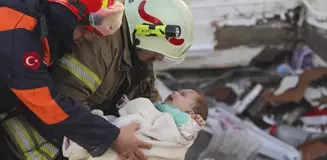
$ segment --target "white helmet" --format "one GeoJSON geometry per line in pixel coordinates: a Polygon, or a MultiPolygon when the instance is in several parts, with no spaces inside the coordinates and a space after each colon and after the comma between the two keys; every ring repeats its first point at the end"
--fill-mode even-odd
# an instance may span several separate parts
{"type": "Polygon", "coordinates": [[[179,63],[183,61],[189,48],[191,47],[194,39],[194,21],[192,13],[183,0],[125,0],[125,11],[132,43],[138,48],[159,53],[165,56],[164,60],[173,63],[179,63]]]}

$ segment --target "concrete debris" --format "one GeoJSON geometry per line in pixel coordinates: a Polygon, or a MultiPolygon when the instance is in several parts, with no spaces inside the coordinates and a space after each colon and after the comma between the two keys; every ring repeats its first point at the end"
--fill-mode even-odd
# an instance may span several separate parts
{"type": "MultiPolygon", "coordinates": [[[[327,68],[316,66],[312,59],[304,62],[304,57],[310,55],[315,56],[311,49],[306,46],[294,49],[293,53],[289,55],[289,61],[284,61],[279,64],[269,63],[269,67],[261,68],[251,66],[247,67],[229,69],[219,72],[218,76],[206,76],[191,77],[184,69],[182,75],[189,75],[183,79],[179,71],[173,71],[159,72],[158,75],[157,87],[163,96],[163,98],[174,90],[185,88],[201,89],[205,94],[210,107],[209,116],[206,127],[204,128],[206,141],[195,141],[195,145],[191,147],[187,156],[191,159],[203,160],[206,159],[228,159],[242,160],[246,159],[253,160],[263,156],[269,159],[278,160],[301,160],[301,152],[305,156],[317,156],[308,152],[307,143],[314,141],[320,142],[321,137],[327,137],[327,68]],[[180,78],[175,78],[177,74],[180,78]],[[228,118],[222,120],[221,117],[228,118]]],[[[326,145],[318,143],[314,145],[326,145]]],[[[201,70],[202,74],[206,70],[201,70]]]]}
{"type": "Polygon", "coordinates": [[[235,92],[232,88],[221,86],[217,86],[215,89],[215,99],[218,101],[226,103],[226,104],[231,105],[235,103],[236,101],[237,96],[235,92]]]}
{"type": "MultiPolygon", "coordinates": [[[[191,160],[305,160],[323,160],[327,159],[327,32],[326,28],[327,20],[327,13],[321,4],[326,4],[326,0],[301,0],[306,7],[298,7],[294,6],[288,9],[285,13],[278,16],[265,16],[261,19],[248,14],[242,16],[251,25],[231,25],[242,21],[233,22],[232,15],[220,16],[224,19],[214,20],[216,31],[214,35],[218,43],[213,53],[186,59],[184,63],[177,65],[167,65],[162,62],[155,63],[155,68],[158,72],[158,78],[157,87],[164,98],[173,90],[178,90],[183,88],[200,89],[205,93],[209,108],[209,117],[206,125],[184,159],[191,160]]],[[[199,11],[201,4],[194,4],[190,2],[194,11],[199,11]]],[[[232,0],[221,3],[237,3],[232,0]]],[[[215,7],[222,5],[217,2],[215,7]]],[[[206,41],[205,37],[200,40],[206,41]]]]}
{"type": "Polygon", "coordinates": [[[312,69],[308,69],[304,70],[302,74],[299,75],[299,81],[297,85],[297,87],[287,90],[281,94],[277,95],[274,95],[274,91],[271,91],[267,90],[262,96],[263,101],[269,103],[280,103],[293,102],[298,103],[302,100],[304,96],[308,86],[309,86],[311,81],[316,80],[322,77],[327,74],[327,68],[316,68],[312,69]]]}
{"type": "Polygon", "coordinates": [[[299,149],[302,153],[302,159],[305,160],[323,160],[327,159],[327,154],[326,156],[327,150],[327,144],[325,139],[320,139],[322,140],[316,140],[308,142],[299,147],[299,149]]]}
{"type": "Polygon", "coordinates": [[[216,32],[216,39],[218,43],[215,49],[226,49],[231,48],[237,46],[241,46],[246,45],[254,47],[255,46],[259,46],[266,45],[270,46],[274,45],[276,46],[280,45],[285,47],[282,48],[286,48],[290,49],[293,41],[296,37],[296,30],[291,30],[292,26],[291,24],[283,22],[272,22],[271,23],[263,24],[250,27],[244,26],[235,26],[218,28],[216,32]]]}

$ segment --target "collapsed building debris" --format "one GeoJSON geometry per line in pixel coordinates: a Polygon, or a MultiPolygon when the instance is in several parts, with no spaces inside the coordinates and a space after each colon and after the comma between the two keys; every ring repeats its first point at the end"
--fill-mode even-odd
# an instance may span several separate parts
{"type": "MultiPolygon", "coordinates": [[[[245,160],[241,158],[247,157],[252,160],[254,156],[263,155],[275,159],[301,159],[300,153],[295,148],[301,147],[306,143],[327,135],[324,130],[318,131],[313,131],[312,127],[323,128],[327,123],[324,119],[327,117],[327,110],[324,105],[326,102],[325,89],[327,73],[327,68],[325,68],[303,65],[301,69],[287,75],[278,73],[276,69],[266,70],[250,67],[234,69],[228,69],[228,71],[216,77],[195,79],[185,78],[189,80],[177,79],[169,73],[159,73],[158,78],[171,89],[176,90],[183,88],[199,88],[203,90],[211,101],[211,106],[213,109],[209,115],[207,132],[210,132],[213,136],[206,150],[202,152],[202,158],[206,156],[211,155],[217,150],[221,152],[219,155],[215,154],[214,157],[221,157],[225,154],[225,159],[245,160]],[[237,119],[239,128],[245,128],[246,132],[240,132],[229,119],[223,121],[216,116],[212,116],[216,109],[222,110],[237,119]],[[260,144],[254,143],[250,138],[254,136],[260,139],[260,144]],[[242,149],[241,145],[249,146],[245,140],[248,140],[252,148],[242,149]],[[233,145],[240,147],[238,152],[237,149],[231,150],[233,145]],[[233,135],[245,141],[238,141],[233,135]],[[283,153],[282,157],[275,156],[283,153]],[[268,150],[259,150],[264,147],[268,150]],[[214,133],[219,132],[219,137],[214,133]],[[284,150],[289,150],[286,154],[284,150]],[[229,137],[234,141],[228,140],[229,137]]],[[[227,116],[223,113],[222,116],[227,116]]]]}
{"type": "MultiPolygon", "coordinates": [[[[216,31],[214,35],[217,43],[214,53],[200,57],[186,59],[183,64],[166,66],[158,62],[155,67],[159,72],[157,76],[168,89],[177,90],[184,88],[195,88],[200,89],[206,94],[210,109],[209,118],[203,132],[201,132],[186,156],[186,160],[202,160],[206,159],[233,160],[320,160],[327,159],[327,65],[326,47],[327,37],[327,18],[326,9],[321,6],[326,6],[327,2],[323,0],[310,1],[302,0],[304,6],[290,5],[288,0],[286,5],[291,7],[270,16],[260,15],[255,11],[251,14],[245,5],[251,1],[236,5],[237,13],[225,14],[219,13],[221,17],[214,20],[216,31]]],[[[233,0],[221,2],[225,4],[229,3],[234,4],[233,0]]],[[[199,12],[199,8],[194,4],[195,12],[199,12]]],[[[268,1],[268,6],[277,1],[268,1]]],[[[225,5],[225,11],[232,6],[225,5]]],[[[205,35],[201,39],[205,41],[205,35]]]]}

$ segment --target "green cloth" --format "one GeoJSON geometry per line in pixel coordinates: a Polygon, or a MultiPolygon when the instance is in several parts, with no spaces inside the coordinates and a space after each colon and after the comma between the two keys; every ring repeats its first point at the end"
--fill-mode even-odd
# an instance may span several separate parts
{"type": "Polygon", "coordinates": [[[157,102],[153,104],[158,110],[165,113],[169,113],[173,118],[178,128],[182,127],[183,125],[187,123],[187,122],[191,117],[190,115],[182,111],[178,108],[169,104],[157,102]]]}

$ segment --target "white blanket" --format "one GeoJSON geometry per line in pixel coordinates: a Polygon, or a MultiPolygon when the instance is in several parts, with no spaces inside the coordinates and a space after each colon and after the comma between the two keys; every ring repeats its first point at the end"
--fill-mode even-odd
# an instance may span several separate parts
{"type": "MultiPolygon", "coordinates": [[[[194,140],[190,141],[184,138],[178,129],[171,115],[158,111],[150,100],[143,98],[137,98],[127,103],[124,107],[119,110],[120,117],[115,120],[113,124],[120,128],[125,126],[131,123],[137,123],[141,124],[141,129],[137,132],[137,136],[142,140],[151,144],[152,144],[152,149],[142,151],[151,159],[155,157],[160,158],[172,160],[184,160],[184,158],[188,148],[192,145],[193,141],[194,140]]],[[[105,154],[100,157],[93,158],[82,148],[75,143],[70,141],[71,142],[67,143],[69,141],[65,138],[63,146],[63,150],[64,156],[69,158],[71,160],[85,159],[100,160],[112,160],[117,159],[117,154],[110,148],[105,154]]]]}

